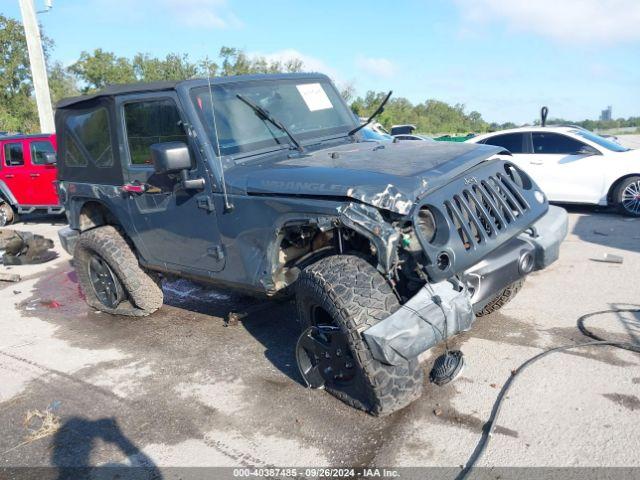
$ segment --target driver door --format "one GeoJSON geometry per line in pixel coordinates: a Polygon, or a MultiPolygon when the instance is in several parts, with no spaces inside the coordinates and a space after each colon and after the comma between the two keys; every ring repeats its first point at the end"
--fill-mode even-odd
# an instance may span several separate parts
{"type": "Polygon", "coordinates": [[[125,175],[131,185],[144,184],[149,188],[143,193],[130,193],[127,198],[128,206],[137,233],[140,238],[144,257],[150,263],[171,271],[189,272],[203,277],[223,269],[225,260],[219,233],[217,217],[213,204],[206,199],[211,198],[212,186],[205,167],[205,162],[185,131],[182,122],[184,117],[175,94],[164,92],[121,98],[119,110],[122,116],[126,155],[125,175]],[[189,178],[205,178],[204,190],[185,189],[178,173],[156,174],[150,150],[151,144],[176,141],[183,142],[189,146],[192,160],[192,168],[187,174],[189,178]]]}

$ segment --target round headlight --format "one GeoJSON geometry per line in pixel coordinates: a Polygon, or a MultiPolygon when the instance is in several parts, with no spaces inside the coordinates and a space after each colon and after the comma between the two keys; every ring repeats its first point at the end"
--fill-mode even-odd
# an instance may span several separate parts
{"type": "Polygon", "coordinates": [[[427,242],[431,242],[434,240],[436,233],[436,223],[434,215],[428,207],[424,206],[420,208],[418,214],[417,225],[421,233],[424,237],[427,242]]]}

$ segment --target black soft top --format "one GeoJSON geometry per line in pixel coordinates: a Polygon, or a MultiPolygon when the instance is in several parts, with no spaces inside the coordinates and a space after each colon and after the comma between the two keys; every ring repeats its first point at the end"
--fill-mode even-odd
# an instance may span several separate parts
{"type": "MultiPolygon", "coordinates": [[[[111,97],[123,94],[159,91],[174,90],[180,85],[184,85],[188,87],[207,86],[209,79],[189,79],[191,80],[175,81],[141,82],[126,84],[115,84],[109,85],[95,93],[88,95],[66,98],[59,101],[56,105],[56,109],[62,109],[99,98],[104,97],[111,97]]],[[[267,74],[245,75],[222,77],[216,77],[211,79],[212,84],[243,82],[244,81],[293,79],[297,78],[304,79],[314,78],[323,79],[328,79],[325,75],[317,73],[288,73],[286,74],[267,74]]]]}

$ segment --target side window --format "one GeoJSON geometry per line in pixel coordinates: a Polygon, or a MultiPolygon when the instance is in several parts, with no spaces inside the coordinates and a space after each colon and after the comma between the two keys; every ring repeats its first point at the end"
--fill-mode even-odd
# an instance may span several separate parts
{"type": "Polygon", "coordinates": [[[24,165],[23,147],[22,143],[6,143],[4,146],[4,150],[5,166],[20,166],[24,165]]]}
{"type": "Polygon", "coordinates": [[[64,161],[67,166],[87,166],[87,158],[98,167],[111,167],[113,163],[113,154],[111,144],[110,124],[106,108],[102,107],[94,110],[69,116],[66,121],[68,137],[64,161]]]}
{"type": "Polygon", "coordinates": [[[526,153],[524,149],[524,139],[525,137],[523,133],[510,133],[490,137],[484,140],[484,144],[502,147],[508,150],[514,154],[519,154],[526,153]]]}
{"type": "Polygon", "coordinates": [[[532,135],[534,153],[539,154],[573,154],[579,151],[585,144],[568,136],[555,133],[539,132],[533,132],[532,135]]]}
{"type": "Polygon", "coordinates": [[[83,154],[78,146],[76,141],[69,135],[66,140],[66,146],[65,153],[64,162],[66,166],[75,167],[82,167],[87,166],[87,159],[83,154]]]}
{"type": "Polygon", "coordinates": [[[136,102],[125,104],[124,111],[126,130],[131,162],[134,165],[152,165],[150,148],[152,144],[165,142],[180,141],[187,143],[187,138],[180,121],[180,116],[175,102],[169,99],[136,102]]]}
{"type": "Polygon", "coordinates": [[[55,153],[55,150],[51,142],[47,141],[35,141],[30,143],[31,159],[31,163],[34,165],[46,165],[46,159],[45,154],[50,153],[55,153]]]}

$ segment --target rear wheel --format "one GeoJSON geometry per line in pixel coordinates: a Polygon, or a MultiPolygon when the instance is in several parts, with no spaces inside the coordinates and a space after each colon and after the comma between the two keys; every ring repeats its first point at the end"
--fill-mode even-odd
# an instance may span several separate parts
{"type": "Polygon", "coordinates": [[[622,180],[615,189],[613,197],[620,212],[626,215],[636,217],[640,216],[640,176],[633,176],[622,180]]]}
{"type": "Polygon", "coordinates": [[[404,407],[422,395],[423,373],[417,358],[396,366],[381,363],[373,357],[361,334],[365,329],[378,323],[399,308],[399,304],[389,285],[373,266],[358,256],[339,255],[323,259],[305,269],[300,275],[296,283],[296,300],[300,322],[305,330],[299,341],[297,351],[299,365],[303,374],[313,386],[323,385],[329,392],[348,404],[376,415],[387,415],[404,407]]]}
{"type": "Polygon", "coordinates": [[[7,202],[2,202],[0,205],[0,227],[7,226],[5,225],[10,225],[17,220],[17,216],[12,207],[7,202]]]}
{"type": "Polygon", "coordinates": [[[79,237],[74,253],[75,265],[80,285],[85,295],[87,303],[94,308],[112,314],[135,316],[144,316],[152,313],[162,306],[163,300],[162,290],[151,277],[142,270],[134,253],[120,232],[114,226],[102,226],[82,233],[79,237]]]}

